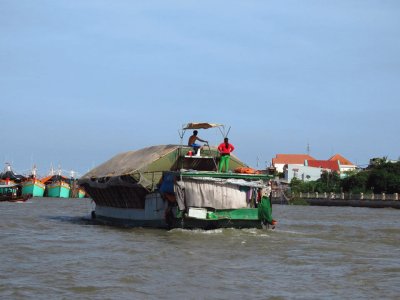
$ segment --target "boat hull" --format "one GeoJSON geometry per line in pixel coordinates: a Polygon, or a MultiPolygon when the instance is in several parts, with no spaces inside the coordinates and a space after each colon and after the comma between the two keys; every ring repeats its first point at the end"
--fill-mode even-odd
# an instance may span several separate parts
{"type": "Polygon", "coordinates": [[[17,196],[8,196],[0,195],[0,202],[6,202],[4,201],[11,202],[25,202],[32,197],[29,196],[31,195],[17,196]]]}
{"type": "Polygon", "coordinates": [[[258,208],[223,209],[219,210],[209,210],[205,208],[189,208],[187,213],[183,214],[175,207],[169,207],[167,201],[163,200],[159,194],[154,194],[146,199],[146,204],[144,209],[127,208],[120,208],[96,205],[95,209],[92,213],[92,217],[97,221],[104,224],[128,227],[140,227],[163,228],[170,229],[174,228],[193,229],[203,229],[207,230],[221,228],[264,228],[268,226],[261,221],[258,208]]]}
{"type": "MultiPolygon", "coordinates": [[[[235,228],[239,229],[250,228],[256,228],[260,229],[265,228],[269,224],[264,224],[258,219],[220,219],[216,220],[206,219],[202,219],[187,217],[177,217],[173,216],[168,219],[164,218],[153,219],[143,218],[134,218],[127,216],[130,214],[135,215],[137,211],[133,209],[125,209],[121,214],[115,213],[115,210],[110,214],[109,208],[101,207],[96,207],[96,210],[92,214],[93,219],[103,224],[127,227],[141,227],[158,228],[171,229],[175,228],[190,229],[200,229],[209,230],[221,228],[235,228]]],[[[256,211],[258,209],[252,209],[256,211]]]]}
{"type": "Polygon", "coordinates": [[[86,194],[84,190],[78,189],[77,198],[85,198],[86,194]]]}
{"type": "Polygon", "coordinates": [[[92,218],[98,222],[108,225],[113,225],[127,227],[136,227],[159,228],[169,228],[169,224],[165,222],[165,219],[149,219],[142,217],[136,218],[128,217],[127,214],[137,215],[137,211],[133,209],[124,209],[124,212],[118,213],[116,214],[114,208],[96,207],[96,210],[92,212],[92,218]],[[114,211],[110,214],[110,209],[114,211]]]}
{"type": "Polygon", "coordinates": [[[228,220],[224,219],[218,220],[203,220],[188,218],[180,218],[182,219],[177,219],[172,228],[193,229],[199,229],[210,230],[222,228],[230,228],[241,229],[252,228],[261,229],[265,227],[260,220],[228,220]]]}
{"type": "Polygon", "coordinates": [[[54,183],[54,184],[47,185],[47,197],[62,198],[69,198],[70,192],[70,186],[67,184],[54,183]]]}
{"type": "Polygon", "coordinates": [[[3,186],[1,187],[0,188],[0,202],[8,201],[9,202],[24,202],[28,200],[31,196],[30,194],[24,195],[20,194],[20,186],[14,186],[6,187],[8,186],[3,186]]]}
{"type": "Polygon", "coordinates": [[[165,228],[169,226],[165,219],[165,213],[168,207],[168,203],[162,199],[158,192],[147,196],[145,207],[144,209],[132,208],[122,208],[106,206],[96,205],[95,211],[92,215],[96,217],[96,220],[101,221],[104,223],[134,227],[142,227],[165,228]]]}
{"type": "Polygon", "coordinates": [[[22,195],[31,195],[34,197],[43,197],[45,189],[45,185],[42,183],[34,181],[28,181],[23,184],[22,191],[22,195]]]}

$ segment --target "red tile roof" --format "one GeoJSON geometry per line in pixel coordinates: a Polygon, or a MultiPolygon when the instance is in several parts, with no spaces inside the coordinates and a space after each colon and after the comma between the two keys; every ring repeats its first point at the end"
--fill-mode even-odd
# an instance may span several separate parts
{"type": "Polygon", "coordinates": [[[354,165],[354,164],[339,154],[336,154],[330,158],[329,161],[334,161],[339,160],[341,165],[354,165]]]}
{"type": "Polygon", "coordinates": [[[329,169],[335,171],[339,171],[339,164],[337,160],[336,161],[330,160],[308,160],[307,163],[308,163],[307,165],[311,167],[315,167],[325,169],[329,169]]]}
{"type": "Polygon", "coordinates": [[[314,160],[314,158],[309,155],[305,154],[276,154],[276,157],[272,159],[272,163],[273,165],[278,164],[304,164],[304,161],[307,160],[314,160]]]}

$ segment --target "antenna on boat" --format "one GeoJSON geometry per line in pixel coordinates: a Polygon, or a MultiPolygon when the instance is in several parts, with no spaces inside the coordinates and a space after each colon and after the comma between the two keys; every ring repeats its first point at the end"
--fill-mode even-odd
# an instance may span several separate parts
{"type": "MultiPolygon", "coordinates": [[[[182,130],[178,130],[178,133],[180,137],[180,148],[182,148],[183,144],[183,139],[185,131],[184,126],[182,126],[182,130]]],[[[180,149],[179,150],[180,152],[180,149]]]]}
{"type": "Polygon", "coordinates": [[[36,179],[37,173],[37,168],[35,164],[34,164],[32,168],[31,173],[34,179],[35,177],[36,179]]]}
{"type": "Polygon", "coordinates": [[[52,162],[50,168],[49,176],[53,176],[54,174],[54,170],[52,162]]]}
{"type": "Polygon", "coordinates": [[[230,125],[229,128],[225,136],[225,139],[227,137],[230,131],[231,127],[230,125]]]}
{"type": "Polygon", "coordinates": [[[225,137],[225,130],[223,125],[219,127],[218,128],[223,137],[225,137]]]}
{"type": "Polygon", "coordinates": [[[223,137],[226,138],[228,135],[230,131],[231,127],[230,125],[227,132],[226,130],[225,132],[225,125],[222,125],[218,126],[218,127],[223,137]]]}
{"type": "Polygon", "coordinates": [[[183,138],[186,130],[185,127],[186,124],[183,124],[181,129],[179,131],[178,129],[178,134],[180,138],[180,144],[178,150],[176,154],[178,158],[180,157],[182,153],[183,143],[183,138]]]}
{"type": "Polygon", "coordinates": [[[178,130],[178,133],[181,139],[182,142],[183,138],[183,137],[186,130],[185,127],[186,124],[184,124],[183,123],[182,128],[181,130],[178,130]]]}

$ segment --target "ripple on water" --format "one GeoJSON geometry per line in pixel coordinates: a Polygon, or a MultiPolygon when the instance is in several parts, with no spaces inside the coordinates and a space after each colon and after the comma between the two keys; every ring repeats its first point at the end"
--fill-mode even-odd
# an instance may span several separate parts
{"type": "Polygon", "coordinates": [[[256,299],[321,298],[339,299],[346,298],[379,298],[396,299],[400,292],[398,283],[400,270],[399,223],[398,210],[378,210],[351,208],[283,206],[274,205],[274,217],[280,221],[276,230],[243,229],[191,230],[175,229],[171,231],[139,228],[122,228],[98,225],[89,220],[90,200],[33,199],[28,205],[0,203],[0,240],[1,244],[0,285],[0,298],[7,299],[33,298],[39,295],[43,298],[128,299],[137,298],[162,299],[191,298],[235,299],[248,298],[256,299]]]}

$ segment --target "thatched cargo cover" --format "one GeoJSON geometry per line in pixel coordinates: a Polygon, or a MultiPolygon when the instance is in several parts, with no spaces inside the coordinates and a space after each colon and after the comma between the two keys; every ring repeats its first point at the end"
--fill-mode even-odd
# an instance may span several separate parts
{"type": "MultiPolygon", "coordinates": [[[[215,163],[218,162],[218,152],[216,148],[205,149],[202,153],[202,158],[188,157],[185,155],[192,148],[178,145],[159,145],[145,148],[139,150],[120,153],[87,173],[79,179],[79,184],[84,187],[86,191],[97,204],[105,204],[109,206],[143,208],[145,195],[157,189],[164,171],[175,171],[183,169],[189,169],[207,171],[215,171],[216,167],[215,163]]],[[[233,155],[230,164],[232,169],[239,167],[245,167],[247,166],[233,155]]]]}

